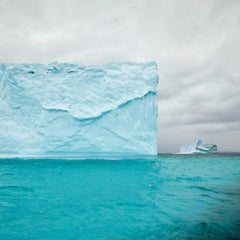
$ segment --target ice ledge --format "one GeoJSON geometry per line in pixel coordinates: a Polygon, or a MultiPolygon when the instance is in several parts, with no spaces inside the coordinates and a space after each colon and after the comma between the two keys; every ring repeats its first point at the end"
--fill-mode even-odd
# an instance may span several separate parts
{"type": "Polygon", "coordinates": [[[132,159],[133,160],[137,159],[146,160],[156,160],[158,156],[157,154],[146,155],[142,154],[136,154],[116,153],[112,153],[104,154],[106,153],[99,154],[101,153],[94,153],[74,154],[70,154],[62,153],[64,154],[57,153],[55,154],[37,154],[33,155],[27,154],[0,154],[0,160],[9,159],[13,159],[13,160],[17,159],[30,160],[93,160],[97,159],[106,160],[128,160],[132,159]]]}

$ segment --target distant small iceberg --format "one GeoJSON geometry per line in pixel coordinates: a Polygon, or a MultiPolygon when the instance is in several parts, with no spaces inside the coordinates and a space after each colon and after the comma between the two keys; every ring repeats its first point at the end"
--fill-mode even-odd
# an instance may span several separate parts
{"type": "Polygon", "coordinates": [[[204,143],[204,142],[199,139],[198,139],[193,142],[194,143],[188,144],[184,144],[180,147],[179,152],[179,154],[202,154],[217,153],[217,145],[204,143]]]}

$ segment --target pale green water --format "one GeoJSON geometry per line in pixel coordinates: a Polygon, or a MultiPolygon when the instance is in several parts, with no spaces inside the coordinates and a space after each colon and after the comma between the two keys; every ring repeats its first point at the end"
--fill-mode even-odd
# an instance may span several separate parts
{"type": "Polygon", "coordinates": [[[0,240],[42,239],[46,240],[77,239],[85,240],[104,239],[135,239],[139,240],[146,239],[240,239],[240,156],[235,155],[187,156],[163,155],[155,159],[89,160],[56,160],[44,159],[40,160],[8,159],[0,159],[0,240]]]}

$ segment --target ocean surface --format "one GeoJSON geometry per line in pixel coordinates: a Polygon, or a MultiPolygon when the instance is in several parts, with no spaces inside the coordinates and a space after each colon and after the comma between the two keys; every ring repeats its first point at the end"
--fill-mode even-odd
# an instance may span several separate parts
{"type": "Polygon", "coordinates": [[[0,240],[120,240],[195,239],[240,239],[240,155],[234,154],[217,154],[215,155],[161,155],[155,158],[104,159],[32,159],[16,158],[0,160],[0,240]]]}

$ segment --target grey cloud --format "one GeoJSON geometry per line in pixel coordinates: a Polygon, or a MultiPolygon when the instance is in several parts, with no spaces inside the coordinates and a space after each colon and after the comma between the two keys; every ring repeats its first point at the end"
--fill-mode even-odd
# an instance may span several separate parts
{"type": "Polygon", "coordinates": [[[145,61],[154,60],[158,63],[159,75],[158,100],[159,110],[158,126],[159,152],[176,152],[181,143],[191,141],[195,138],[202,138],[206,141],[217,143],[222,151],[240,151],[240,113],[239,108],[240,100],[240,2],[236,0],[181,0],[160,1],[152,0],[124,0],[120,1],[110,0],[99,1],[95,0],[44,0],[40,1],[30,0],[0,0],[0,62],[37,62],[46,63],[56,61],[77,61],[89,64],[101,64],[114,61],[145,61]]]}

